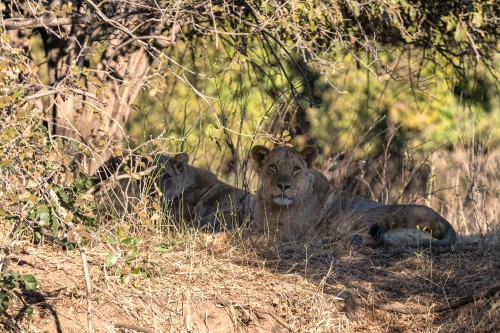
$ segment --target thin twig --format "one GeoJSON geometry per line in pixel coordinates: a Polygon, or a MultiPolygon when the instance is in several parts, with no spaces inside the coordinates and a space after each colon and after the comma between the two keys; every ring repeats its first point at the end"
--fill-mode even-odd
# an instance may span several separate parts
{"type": "Polygon", "coordinates": [[[115,326],[120,329],[134,330],[139,332],[150,333],[155,333],[153,330],[137,326],[132,324],[116,323],[115,326]]]}
{"type": "Polygon", "coordinates": [[[87,315],[88,329],[88,333],[93,333],[92,324],[92,290],[89,270],[88,267],[88,263],[86,255],[85,249],[81,243],[80,239],[76,238],[76,242],[81,256],[82,262],[85,281],[87,298],[87,315]]]}
{"type": "Polygon", "coordinates": [[[50,241],[59,245],[62,247],[65,246],[65,243],[51,233],[35,223],[36,222],[30,219],[25,220],[28,224],[30,228],[39,233],[50,241]]]}
{"type": "MultiPolygon", "coordinates": [[[[117,175],[119,176],[112,175],[108,178],[96,184],[86,191],[86,194],[92,194],[99,190],[100,188],[104,186],[122,179],[126,179],[133,178],[133,176],[128,174],[123,174],[121,175],[117,175]]],[[[149,174],[156,169],[156,166],[151,166],[145,170],[137,173],[140,176],[144,176],[149,174]]]]}
{"type": "MultiPolygon", "coordinates": [[[[272,317],[272,318],[282,326],[288,330],[292,332],[294,332],[293,331],[292,327],[285,322],[279,317],[273,313],[268,311],[265,313],[272,317]]],[[[256,312],[258,312],[257,310],[256,312]]]]}
{"type": "Polygon", "coordinates": [[[309,103],[311,107],[316,106],[310,89],[309,82],[305,74],[302,69],[281,42],[271,34],[261,27],[260,21],[253,10],[253,8],[243,0],[237,1],[242,4],[249,12],[254,19],[256,23],[260,30],[260,34],[270,49],[272,54],[290,86],[294,96],[294,97],[298,103],[298,93],[295,87],[276,52],[271,46],[271,44],[267,37],[269,36],[271,38],[279,45],[280,45],[285,52],[304,78],[305,82],[304,82],[307,88],[309,96],[309,103]]]}

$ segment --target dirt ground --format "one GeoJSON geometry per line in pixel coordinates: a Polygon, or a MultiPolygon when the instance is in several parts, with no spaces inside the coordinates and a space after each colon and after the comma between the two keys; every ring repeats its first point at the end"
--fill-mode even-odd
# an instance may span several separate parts
{"type": "MultiPolygon", "coordinates": [[[[194,234],[185,241],[160,252],[155,238],[138,243],[138,256],[131,262],[120,261],[111,268],[104,267],[111,245],[98,239],[86,246],[92,286],[92,323],[94,332],[498,332],[500,325],[500,261],[498,241],[492,241],[483,245],[477,241],[462,239],[452,252],[426,249],[350,248],[345,245],[298,247],[244,241],[234,235],[213,236],[194,234]]],[[[9,312],[20,326],[14,328],[5,317],[0,317],[5,330],[32,332],[87,332],[87,298],[79,251],[65,251],[53,245],[34,245],[24,240],[13,244],[5,264],[7,269],[34,275],[41,285],[37,291],[25,295],[35,312],[30,320],[18,304],[12,303],[9,312]]]]}

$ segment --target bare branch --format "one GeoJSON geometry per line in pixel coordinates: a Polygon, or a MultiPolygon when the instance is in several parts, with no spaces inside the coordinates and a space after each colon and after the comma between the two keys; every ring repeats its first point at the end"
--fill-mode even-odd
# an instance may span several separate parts
{"type": "Polygon", "coordinates": [[[53,27],[65,25],[71,25],[77,23],[89,23],[88,18],[83,15],[75,15],[73,16],[60,18],[56,17],[44,16],[36,18],[10,19],[3,20],[0,22],[2,27],[6,30],[15,30],[30,29],[48,27],[53,27]]]}

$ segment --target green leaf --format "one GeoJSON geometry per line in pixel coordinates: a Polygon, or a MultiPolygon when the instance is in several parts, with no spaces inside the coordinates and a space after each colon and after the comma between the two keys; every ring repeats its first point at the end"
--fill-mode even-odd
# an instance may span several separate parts
{"type": "Polygon", "coordinates": [[[5,295],[0,295],[0,313],[1,313],[6,310],[9,306],[9,297],[7,293],[1,292],[5,295]]]}
{"type": "Polygon", "coordinates": [[[128,237],[124,239],[119,242],[125,245],[135,245],[137,244],[137,240],[133,238],[128,237]]]}
{"type": "Polygon", "coordinates": [[[212,132],[213,126],[214,125],[210,124],[206,127],[205,132],[205,136],[211,138],[212,138],[212,132]]]}
{"type": "Polygon", "coordinates": [[[0,133],[0,135],[1,137],[6,140],[12,140],[17,134],[16,130],[14,126],[10,126],[6,128],[0,133]]]}
{"type": "Polygon", "coordinates": [[[50,220],[50,215],[49,208],[47,207],[41,207],[37,209],[36,218],[38,220],[43,223],[40,224],[43,226],[45,226],[49,224],[50,220]]]}
{"type": "Polygon", "coordinates": [[[63,203],[69,206],[71,205],[70,200],[68,195],[65,191],[61,190],[62,191],[58,191],[57,194],[62,203],[63,203]]]}
{"type": "Polygon", "coordinates": [[[352,7],[352,9],[354,13],[355,16],[358,17],[360,16],[360,6],[356,3],[354,3],[352,7]]]}
{"type": "Polygon", "coordinates": [[[52,216],[52,234],[55,235],[56,235],[59,229],[60,225],[59,221],[58,220],[55,216],[52,216]]]}
{"type": "Polygon", "coordinates": [[[168,244],[164,243],[158,243],[154,248],[154,249],[156,252],[160,252],[164,253],[169,252],[172,250],[172,246],[168,244]]]}
{"type": "Polygon", "coordinates": [[[457,42],[459,42],[467,40],[467,28],[463,22],[460,22],[456,27],[454,37],[457,42]]]}
{"type": "Polygon", "coordinates": [[[106,240],[109,244],[115,245],[119,243],[118,242],[114,237],[110,236],[108,236],[106,240]]]}
{"type": "Polygon", "coordinates": [[[107,268],[111,267],[115,265],[118,259],[118,257],[115,253],[114,251],[110,251],[106,257],[105,265],[107,268]]]}
{"type": "Polygon", "coordinates": [[[33,315],[33,309],[31,305],[27,305],[26,310],[27,315],[28,313],[28,319],[31,319],[33,315]]]}
{"type": "Polygon", "coordinates": [[[138,254],[137,250],[133,249],[128,251],[124,258],[125,262],[129,262],[134,260],[137,259],[138,255],[138,254]]]}
{"type": "Polygon", "coordinates": [[[79,190],[83,189],[85,185],[83,180],[81,179],[76,179],[75,181],[75,185],[78,190],[79,190]]]}
{"type": "Polygon", "coordinates": [[[39,284],[35,277],[32,275],[23,275],[19,278],[24,282],[26,289],[26,290],[30,291],[34,291],[38,288],[39,284]]]}
{"type": "Polygon", "coordinates": [[[84,181],[85,190],[87,190],[91,188],[93,184],[92,179],[92,177],[86,177],[84,181]]]}
{"type": "Polygon", "coordinates": [[[472,23],[475,26],[473,27],[480,28],[483,24],[484,22],[482,14],[479,12],[475,12],[473,16],[472,23]]]}

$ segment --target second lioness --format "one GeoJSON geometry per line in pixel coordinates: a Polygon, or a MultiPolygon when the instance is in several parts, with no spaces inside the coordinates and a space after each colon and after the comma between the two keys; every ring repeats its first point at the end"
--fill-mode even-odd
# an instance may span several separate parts
{"type": "Polygon", "coordinates": [[[260,185],[256,195],[256,206],[254,216],[254,225],[257,229],[276,236],[283,241],[301,240],[309,236],[314,237],[332,236],[340,231],[353,230],[364,244],[375,244],[381,242],[388,244],[405,244],[419,242],[419,244],[431,244],[435,246],[452,245],[456,242],[456,234],[451,224],[429,207],[420,205],[387,205],[357,197],[350,197],[334,189],[320,172],[311,169],[318,153],[315,146],[307,146],[301,151],[288,147],[281,147],[271,150],[263,146],[255,146],[252,150],[252,156],[260,170],[260,185]]]}
{"type": "Polygon", "coordinates": [[[218,231],[225,228],[229,229],[235,226],[240,225],[251,218],[255,200],[252,194],[220,181],[211,171],[195,167],[188,164],[188,155],[184,153],[169,156],[160,153],[149,158],[138,156],[133,157],[125,156],[112,159],[107,169],[113,173],[123,173],[124,166],[138,173],[142,170],[152,170],[133,187],[138,189],[145,188],[144,184],[150,184],[147,188],[150,196],[154,191],[154,187],[159,189],[163,197],[166,208],[166,213],[178,223],[186,223],[190,226],[218,231]],[[151,187],[151,183],[157,185],[151,187]]]}
{"type": "Polygon", "coordinates": [[[255,202],[254,196],[250,193],[220,181],[215,174],[208,170],[195,167],[188,164],[188,154],[181,153],[170,158],[164,157],[160,160],[158,174],[158,185],[171,211],[177,219],[191,221],[196,227],[206,227],[217,231],[223,228],[230,228],[240,225],[251,218],[255,202]]]}

